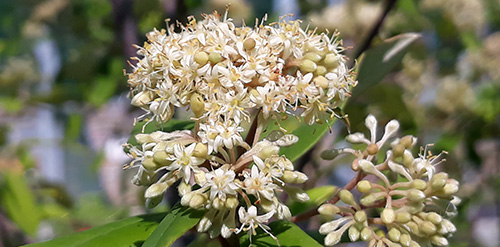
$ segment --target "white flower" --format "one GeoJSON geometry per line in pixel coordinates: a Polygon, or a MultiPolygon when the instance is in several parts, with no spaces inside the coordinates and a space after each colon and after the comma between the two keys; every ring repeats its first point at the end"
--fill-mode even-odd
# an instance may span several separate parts
{"type": "Polygon", "coordinates": [[[222,200],[226,200],[226,195],[235,195],[237,194],[236,190],[240,188],[235,184],[234,179],[235,181],[235,175],[234,171],[230,170],[226,167],[222,167],[213,171],[205,174],[206,180],[207,182],[202,187],[210,187],[210,200],[214,200],[216,196],[217,197],[222,200]]]}
{"type": "Polygon", "coordinates": [[[255,195],[259,198],[262,196],[268,200],[272,202],[274,195],[274,189],[278,189],[278,186],[272,183],[272,179],[258,169],[257,165],[253,165],[251,171],[252,172],[245,172],[244,188],[247,193],[255,195]]]}
{"type": "Polygon", "coordinates": [[[183,178],[184,182],[188,183],[190,179],[193,172],[198,172],[199,170],[198,166],[203,163],[204,163],[205,159],[193,156],[193,152],[196,146],[196,142],[186,147],[185,147],[180,144],[175,144],[174,149],[174,154],[166,159],[173,161],[167,168],[168,170],[173,171],[178,171],[178,177],[183,178]]]}
{"type": "Polygon", "coordinates": [[[255,231],[257,227],[261,227],[266,233],[270,234],[269,232],[270,228],[266,225],[263,225],[274,215],[274,211],[271,211],[263,215],[257,215],[257,208],[253,205],[248,208],[248,212],[243,208],[245,207],[240,207],[238,213],[240,221],[242,225],[235,233],[239,233],[242,231],[250,231],[249,234],[256,235],[256,231],[255,231]]]}

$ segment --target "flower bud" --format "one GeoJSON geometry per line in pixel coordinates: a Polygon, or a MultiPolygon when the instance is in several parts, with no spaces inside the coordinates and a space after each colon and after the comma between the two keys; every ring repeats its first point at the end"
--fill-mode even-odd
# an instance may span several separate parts
{"type": "Polygon", "coordinates": [[[414,159],[413,155],[409,150],[405,150],[403,156],[403,165],[408,168],[411,168],[413,164],[414,159]]]}
{"type": "Polygon", "coordinates": [[[296,135],[291,134],[287,134],[279,138],[275,143],[276,145],[282,147],[287,147],[291,146],[296,143],[297,143],[299,139],[296,135]]]}
{"type": "Polygon", "coordinates": [[[398,212],[395,217],[396,222],[404,224],[409,222],[411,219],[411,214],[405,211],[401,212],[398,212]]]}
{"type": "Polygon", "coordinates": [[[206,174],[202,172],[195,172],[194,175],[195,182],[198,184],[204,184],[206,181],[206,174]]]}
{"type": "Polygon", "coordinates": [[[357,205],[356,201],[355,201],[353,196],[351,192],[347,190],[344,189],[338,192],[340,193],[338,194],[341,201],[345,203],[353,206],[357,205]]]}
{"type": "Polygon", "coordinates": [[[340,242],[343,232],[339,231],[335,231],[328,233],[324,241],[326,246],[332,246],[340,242]]]}
{"type": "Polygon", "coordinates": [[[194,194],[194,192],[191,192],[181,197],[181,205],[184,206],[188,206],[190,201],[192,198],[194,194]]]}
{"type": "Polygon", "coordinates": [[[441,224],[443,220],[442,216],[434,212],[430,212],[426,217],[426,219],[434,224],[441,224]]]}
{"type": "Polygon", "coordinates": [[[227,197],[225,203],[225,207],[229,209],[234,209],[239,205],[239,201],[238,201],[237,197],[234,197],[230,196],[232,197],[227,197]]]}
{"type": "Polygon", "coordinates": [[[323,76],[319,75],[321,76],[316,76],[313,80],[314,84],[319,87],[323,89],[329,88],[328,87],[329,83],[328,79],[327,79],[323,76]]]}
{"type": "Polygon", "coordinates": [[[393,136],[395,132],[399,129],[400,125],[398,121],[393,119],[394,120],[389,121],[385,127],[384,137],[389,137],[393,136]]]}
{"type": "Polygon", "coordinates": [[[194,56],[194,61],[200,65],[203,66],[207,63],[209,59],[209,55],[205,52],[202,51],[197,53],[194,56]]]}
{"type": "Polygon", "coordinates": [[[355,213],[354,218],[356,222],[361,223],[365,222],[367,220],[367,216],[365,212],[366,211],[360,210],[355,213]]]}
{"type": "Polygon", "coordinates": [[[206,158],[208,154],[208,149],[207,145],[200,142],[198,143],[197,143],[193,152],[193,156],[201,158],[206,158]]]}
{"type": "MultiPolygon", "coordinates": [[[[317,68],[315,72],[314,73],[315,75],[320,76],[324,76],[327,72],[327,68],[323,66],[317,66],[317,68]]],[[[324,89],[325,89],[325,87],[321,87],[324,89]]]]}
{"type": "Polygon", "coordinates": [[[411,222],[406,223],[407,226],[410,230],[410,232],[418,236],[421,236],[420,230],[418,226],[414,221],[409,221],[411,222]]]}
{"type": "Polygon", "coordinates": [[[272,131],[267,135],[265,139],[271,142],[274,142],[278,140],[286,134],[283,131],[279,130],[274,130],[272,131]]]}
{"type": "Polygon", "coordinates": [[[360,235],[361,240],[365,241],[369,240],[372,236],[372,230],[368,227],[364,227],[361,232],[360,235]]]}
{"type": "Polygon", "coordinates": [[[423,201],[426,197],[426,195],[421,191],[417,189],[411,189],[410,191],[409,189],[407,196],[408,200],[412,201],[413,202],[419,202],[423,201]]]}
{"type": "Polygon", "coordinates": [[[435,225],[429,221],[422,221],[419,225],[420,232],[421,232],[428,236],[434,235],[436,233],[437,229],[435,225]]]}
{"type": "Polygon", "coordinates": [[[322,216],[333,218],[336,214],[340,212],[340,209],[336,206],[332,204],[329,203],[321,205],[318,209],[319,214],[324,215],[322,216]]]}
{"type": "Polygon", "coordinates": [[[302,72],[307,73],[314,72],[316,70],[317,66],[313,61],[306,59],[304,59],[301,63],[299,67],[302,72]]]}
{"type": "Polygon", "coordinates": [[[181,197],[191,192],[191,185],[182,181],[178,186],[178,191],[180,197],[181,195],[181,197]]]}
{"type": "Polygon", "coordinates": [[[308,179],[307,175],[301,172],[297,171],[293,172],[295,173],[297,177],[295,181],[295,183],[301,184],[306,182],[308,179]]]}
{"type": "Polygon", "coordinates": [[[194,193],[189,202],[189,207],[194,208],[199,208],[204,205],[206,201],[206,197],[203,195],[199,193],[194,193]]]}
{"type": "Polygon", "coordinates": [[[449,243],[447,239],[443,237],[438,235],[435,235],[430,238],[430,239],[432,243],[438,246],[448,246],[449,243]]]}
{"type": "Polygon", "coordinates": [[[318,54],[314,52],[309,52],[304,55],[304,58],[309,60],[315,63],[317,63],[322,59],[321,55],[318,54]]]}
{"type": "Polygon", "coordinates": [[[370,182],[366,180],[363,180],[358,182],[357,187],[358,191],[360,191],[362,193],[369,193],[372,187],[371,183],[370,182]]]}
{"type": "Polygon", "coordinates": [[[378,198],[375,198],[372,194],[368,194],[368,195],[360,199],[361,204],[365,206],[369,206],[373,204],[376,200],[378,198]]]}
{"type": "Polygon", "coordinates": [[[323,62],[325,66],[331,69],[333,69],[337,68],[340,64],[339,58],[336,54],[330,53],[331,54],[327,54],[324,59],[323,62]]]}
{"type": "Polygon", "coordinates": [[[393,209],[391,208],[386,208],[382,211],[381,216],[381,218],[384,223],[386,224],[390,224],[394,222],[395,218],[395,214],[393,209]]]}
{"type": "Polygon", "coordinates": [[[160,165],[155,162],[154,161],[153,157],[147,157],[143,159],[141,163],[142,165],[146,170],[153,171],[160,167],[160,165]]]}
{"type": "Polygon", "coordinates": [[[253,38],[250,38],[246,39],[243,43],[243,45],[244,49],[248,51],[253,49],[256,45],[256,41],[253,38]]]}
{"type": "Polygon", "coordinates": [[[321,158],[327,160],[332,160],[336,158],[340,153],[338,150],[334,149],[330,150],[326,150],[321,153],[321,158]]]}
{"type": "Polygon", "coordinates": [[[414,143],[416,141],[414,137],[410,135],[408,135],[406,136],[402,138],[401,137],[400,144],[402,144],[405,148],[410,148],[414,143]]]}
{"type": "Polygon", "coordinates": [[[409,213],[414,214],[416,214],[420,212],[424,209],[425,205],[424,202],[410,202],[407,208],[409,213]]]}
{"type": "Polygon", "coordinates": [[[403,156],[405,149],[404,145],[400,144],[395,145],[392,149],[395,157],[399,157],[403,156]]]}
{"type": "Polygon", "coordinates": [[[310,199],[308,195],[305,191],[300,188],[296,187],[286,187],[284,188],[288,195],[294,200],[301,202],[305,202],[309,200],[310,199]]]}
{"type": "Polygon", "coordinates": [[[435,174],[430,181],[431,187],[434,190],[438,190],[443,189],[447,182],[448,178],[448,174],[441,172],[436,174],[435,174]]]}
{"type": "Polygon", "coordinates": [[[391,241],[398,242],[400,241],[401,233],[400,231],[395,228],[393,228],[389,230],[388,235],[388,236],[391,241]]]}
{"type": "Polygon", "coordinates": [[[167,190],[168,186],[168,184],[163,182],[164,183],[156,183],[150,186],[145,192],[144,198],[151,198],[161,196],[167,190]]]}
{"type": "Polygon", "coordinates": [[[350,134],[345,138],[347,142],[351,143],[352,144],[357,144],[364,143],[365,137],[362,133],[353,133],[355,134],[350,134]]]}
{"type": "Polygon", "coordinates": [[[209,55],[209,60],[212,64],[216,64],[222,61],[222,57],[219,53],[215,52],[211,52],[209,55]]]}
{"type": "Polygon", "coordinates": [[[197,226],[197,231],[200,232],[205,232],[213,225],[212,220],[211,220],[207,217],[203,216],[201,220],[199,222],[197,226]]]}
{"type": "Polygon", "coordinates": [[[274,155],[278,155],[279,151],[279,147],[274,145],[273,145],[270,144],[266,146],[259,150],[258,155],[258,157],[262,159],[263,160],[270,157],[274,155]]]}
{"type": "Polygon", "coordinates": [[[190,107],[196,117],[201,117],[205,111],[205,103],[202,96],[201,95],[197,93],[193,93],[190,98],[190,107]]]}
{"type": "Polygon", "coordinates": [[[426,189],[427,185],[427,182],[423,181],[425,180],[418,179],[414,179],[416,180],[413,180],[411,185],[413,189],[414,188],[422,191],[426,189]]]}
{"type": "Polygon", "coordinates": [[[409,247],[421,247],[421,245],[417,242],[413,240],[410,242],[410,243],[409,247]]]}
{"type": "Polygon", "coordinates": [[[168,154],[166,151],[158,151],[153,154],[153,160],[158,166],[159,167],[167,166],[171,164],[173,162],[169,160],[167,160],[168,154]]]}
{"type": "Polygon", "coordinates": [[[161,195],[159,196],[150,198],[146,198],[146,202],[145,203],[146,207],[150,209],[155,207],[159,204],[160,204],[163,199],[163,195],[161,195]]]}
{"type": "Polygon", "coordinates": [[[283,172],[283,176],[280,178],[286,183],[295,183],[295,182],[297,179],[297,174],[295,172],[286,170],[288,171],[286,171],[283,172]]]}
{"type": "Polygon", "coordinates": [[[222,210],[225,206],[225,201],[221,200],[221,199],[217,197],[212,201],[212,205],[214,209],[218,210],[222,210]]]}
{"type": "Polygon", "coordinates": [[[358,240],[360,236],[360,232],[354,225],[350,227],[348,231],[348,235],[350,240],[352,241],[350,242],[354,242],[358,240]]]}
{"type": "Polygon", "coordinates": [[[373,155],[377,154],[377,153],[379,150],[377,144],[373,143],[372,143],[368,145],[366,150],[369,155],[373,155]]]}
{"type": "Polygon", "coordinates": [[[402,233],[404,234],[401,234],[399,242],[402,243],[400,244],[406,247],[410,246],[412,240],[410,235],[408,234],[402,233]]]}
{"type": "Polygon", "coordinates": [[[140,92],[133,97],[131,101],[131,104],[138,107],[144,107],[150,102],[153,100],[154,96],[153,92],[149,91],[144,91],[140,92]]]}

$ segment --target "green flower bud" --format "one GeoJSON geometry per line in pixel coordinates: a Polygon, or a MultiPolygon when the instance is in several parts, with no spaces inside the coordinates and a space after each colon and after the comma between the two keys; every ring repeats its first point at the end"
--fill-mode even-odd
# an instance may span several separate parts
{"type": "Polygon", "coordinates": [[[295,172],[286,170],[288,171],[286,171],[283,172],[283,176],[280,178],[286,183],[295,183],[295,182],[297,179],[297,174],[295,172]]]}
{"type": "Polygon", "coordinates": [[[377,153],[379,150],[378,146],[377,145],[377,144],[372,143],[368,145],[366,150],[369,155],[373,155],[377,154],[377,153]]]}
{"type": "Polygon", "coordinates": [[[437,231],[437,229],[435,225],[429,221],[422,221],[419,225],[420,232],[428,236],[434,235],[437,231]]]}
{"type": "Polygon", "coordinates": [[[442,216],[434,212],[430,212],[427,216],[426,219],[434,224],[441,224],[441,223],[443,220],[442,216]]]}
{"type": "MultiPolygon", "coordinates": [[[[322,66],[317,66],[317,68],[315,72],[313,73],[317,76],[324,76],[327,72],[327,71],[326,67],[322,66]]],[[[326,87],[321,87],[324,88],[326,87]]]]}
{"type": "MultiPolygon", "coordinates": [[[[261,197],[261,199],[259,203],[263,210],[267,212],[271,211],[271,210],[275,209],[275,207],[274,202],[267,199],[263,197],[261,197]]],[[[238,203],[239,205],[239,202],[238,203]]]]}
{"type": "Polygon", "coordinates": [[[142,165],[146,170],[153,171],[160,167],[160,165],[155,162],[153,158],[154,157],[146,157],[142,162],[141,161],[142,165]]]}
{"type": "Polygon", "coordinates": [[[395,217],[396,222],[404,224],[409,222],[411,219],[411,214],[405,211],[401,212],[398,212],[395,217]]]}
{"type": "Polygon", "coordinates": [[[131,104],[138,107],[146,107],[147,104],[153,100],[154,96],[153,92],[149,91],[144,91],[140,92],[133,97],[131,101],[131,104]]]}
{"type": "Polygon", "coordinates": [[[308,179],[307,175],[301,172],[297,171],[293,172],[295,173],[297,178],[296,177],[295,183],[301,184],[306,182],[308,179]]]}
{"type": "Polygon", "coordinates": [[[362,211],[357,211],[354,216],[355,221],[359,223],[362,223],[366,221],[367,220],[367,216],[365,212],[365,211],[360,210],[362,211]]]}
{"type": "Polygon", "coordinates": [[[208,149],[207,145],[200,142],[198,143],[197,143],[193,152],[193,156],[201,158],[206,158],[208,154],[208,149]]]}
{"type": "Polygon", "coordinates": [[[191,192],[191,185],[187,183],[181,182],[178,186],[178,192],[181,197],[191,192]]]}
{"type": "Polygon", "coordinates": [[[350,242],[354,242],[358,240],[360,236],[360,232],[354,225],[350,227],[348,231],[348,235],[350,240],[352,241],[350,242]]]}
{"type": "Polygon", "coordinates": [[[430,239],[433,244],[439,246],[448,246],[449,244],[448,240],[445,238],[439,235],[435,235],[430,238],[430,239]]]}
{"type": "Polygon", "coordinates": [[[200,65],[203,66],[207,63],[209,59],[209,55],[205,52],[202,51],[197,53],[194,56],[194,61],[200,65]]]}
{"type": "Polygon", "coordinates": [[[413,202],[419,202],[423,201],[426,197],[426,195],[421,191],[417,189],[411,189],[410,191],[409,189],[407,196],[408,200],[412,201],[413,202]]]}
{"type": "Polygon", "coordinates": [[[371,183],[370,182],[366,180],[363,180],[358,182],[357,187],[358,191],[360,191],[362,193],[369,193],[372,187],[371,183]]]}
{"type": "Polygon", "coordinates": [[[410,246],[412,240],[410,235],[408,234],[402,233],[400,237],[400,238],[399,242],[402,243],[400,244],[406,247],[410,246]]]}
{"type": "Polygon", "coordinates": [[[160,167],[167,166],[171,164],[172,162],[173,161],[167,160],[168,154],[166,151],[158,151],[153,154],[153,161],[160,167]]]}
{"type": "Polygon", "coordinates": [[[345,203],[353,206],[357,205],[356,201],[355,201],[353,196],[351,192],[347,190],[344,189],[338,192],[340,193],[338,194],[341,201],[345,203]]]}
{"type": "Polygon", "coordinates": [[[225,206],[225,201],[222,200],[218,197],[217,197],[212,201],[212,205],[215,209],[220,210],[224,208],[225,206]]]}
{"type": "Polygon", "coordinates": [[[203,115],[205,111],[205,104],[203,98],[200,94],[196,93],[193,93],[190,98],[190,107],[193,112],[195,116],[195,117],[199,117],[203,115]]]}
{"type": "Polygon", "coordinates": [[[150,209],[155,207],[159,204],[160,204],[163,199],[163,195],[161,195],[159,196],[150,198],[146,198],[146,203],[145,203],[147,208],[151,208],[150,209]]]}
{"type": "Polygon", "coordinates": [[[245,50],[251,50],[256,46],[256,42],[253,38],[249,38],[247,39],[243,42],[243,46],[245,50]]]}
{"type": "Polygon", "coordinates": [[[424,209],[425,205],[423,202],[410,202],[407,208],[409,213],[414,214],[415,214],[422,211],[424,209]]]}
{"type": "Polygon", "coordinates": [[[364,241],[366,241],[370,239],[371,239],[372,235],[372,230],[368,227],[364,227],[361,232],[360,234],[360,238],[364,241]]]}
{"type": "Polygon", "coordinates": [[[414,158],[412,154],[409,150],[405,150],[403,156],[403,165],[408,168],[411,168],[413,164],[414,158]]]}
{"type": "Polygon", "coordinates": [[[369,206],[373,204],[376,200],[378,198],[376,198],[371,194],[369,194],[360,199],[361,204],[365,206],[369,206]]]}
{"type": "Polygon", "coordinates": [[[447,182],[448,178],[448,174],[443,172],[439,173],[438,173],[433,176],[430,182],[432,190],[439,190],[443,189],[447,182]]]}
{"type": "Polygon", "coordinates": [[[421,247],[421,245],[415,241],[412,240],[410,243],[409,247],[421,247]]]}
{"type": "Polygon", "coordinates": [[[427,182],[423,181],[425,180],[418,179],[414,179],[416,180],[413,180],[411,185],[413,189],[414,188],[422,191],[426,189],[427,185],[427,182]]]}
{"type": "Polygon", "coordinates": [[[147,189],[145,192],[144,198],[151,198],[160,196],[164,194],[168,187],[168,184],[166,183],[156,183],[147,188],[149,189],[147,189]]]}
{"type": "Polygon", "coordinates": [[[330,150],[326,150],[321,153],[321,158],[327,160],[332,160],[336,158],[340,153],[338,150],[334,149],[330,150]]]}
{"type": "Polygon", "coordinates": [[[314,52],[309,52],[304,55],[304,59],[310,60],[311,61],[315,63],[317,63],[322,59],[321,55],[318,54],[314,52]]]}
{"type": "Polygon", "coordinates": [[[395,228],[393,228],[389,230],[388,235],[388,236],[391,241],[398,242],[400,241],[401,233],[400,231],[395,228]]]}
{"type": "Polygon", "coordinates": [[[410,135],[408,135],[406,136],[402,138],[401,137],[400,144],[401,144],[405,147],[406,148],[404,149],[409,148],[413,145],[414,141],[414,137],[410,135]]]}
{"type": "Polygon", "coordinates": [[[300,188],[296,187],[288,187],[288,186],[284,188],[285,190],[292,200],[295,200],[301,202],[305,202],[309,200],[310,199],[308,195],[305,191],[300,188]]]}
{"type": "Polygon", "coordinates": [[[238,205],[239,207],[239,202],[237,198],[238,197],[234,197],[230,196],[232,197],[227,197],[225,203],[226,208],[231,209],[235,209],[238,205]]]}
{"type": "Polygon", "coordinates": [[[326,246],[332,246],[340,242],[341,238],[341,237],[343,233],[342,231],[333,231],[329,233],[328,233],[324,240],[326,246]]]}
{"type": "Polygon", "coordinates": [[[209,60],[212,64],[216,64],[222,61],[222,57],[219,53],[215,52],[211,52],[209,55],[209,60]]]}
{"type": "Polygon", "coordinates": [[[381,216],[381,218],[384,223],[386,224],[390,224],[394,222],[395,218],[395,214],[393,209],[391,208],[386,208],[382,211],[381,216]]]}
{"type": "Polygon", "coordinates": [[[189,207],[194,208],[199,208],[204,205],[207,199],[203,194],[198,193],[194,193],[189,202],[189,207]]]}
{"type": "Polygon", "coordinates": [[[399,157],[403,156],[405,150],[405,146],[401,144],[396,144],[398,145],[395,145],[392,149],[395,157],[399,157]]]}
{"type": "Polygon", "coordinates": [[[329,88],[328,87],[329,83],[328,79],[327,79],[323,76],[319,75],[321,76],[316,76],[313,80],[314,84],[319,87],[323,89],[329,88]]]}
{"type": "Polygon", "coordinates": [[[330,69],[334,69],[338,67],[340,64],[339,58],[336,54],[330,53],[331,54],[327,54],[324,59],[323,62],[326,67],[330,69]]]}
{"type": "Polygon", "coordinates": [[[301,63],[299,67],[302,72],[307,73],[313,72],[317,69],[317,65],[313,61],[306,59],[304,59],[301,63]]]}
{"type": "Polygon", "coordinates": [[[340,209],[336,206],[332,204],[327,203],[322,205],[318,208],[319,215],[320,214],[326,217],[333,218],[336,214],[340,212],[340,209]]]}

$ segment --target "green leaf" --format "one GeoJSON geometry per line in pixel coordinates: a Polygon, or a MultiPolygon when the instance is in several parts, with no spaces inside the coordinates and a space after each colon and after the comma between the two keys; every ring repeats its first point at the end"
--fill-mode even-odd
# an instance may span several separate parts
{"type": "MultiPolygon", "coordinates": [[[[270,229],[271,228],[270,232],[275,236],[276,236],[281,246],[297,246],[318,247],[323,246],[320,244],[295,224],[287,221],[276,221],[269,224],[270,229]]],[[[274,246],[278,246],[276,240],[275,240],[267,234],[260,230],[259,230],[257,235],[252,236],[252,245],[257,246],[264,246],[269,247],[274,246]]],[[[249,236],[247,233],[242,233],[240,240],[240,246],[250,246],[249,236]]]]}
{"type": "Polygon", "coordinates": [[[143,126],[147,123],[145,121],[139,122],[133,127],[131,135],[127,142],[133,146],[138,145],[134,135],[141,133],[151,133],[157,131],[171,132],[177,130],[184,130],[193,129],[195,125],[195,122],[190,120],[184,120],[172,119],[166,123],[160,125],[153,122],[148,124],[146,127],[143,126]],[[144,127],[144,132],[142,131],[144,127]]]}
{"type": "Polygon", "coordinates": [[[359,67],[357,79],[359,83],[353,90],[353,97],[357,97],[361,95],[369,88],[379,82],[395,67],[399,64],[406,53],[410,45],[419,38],[422,36],[416,33],[406,33],[391,38],[384,41],[380,44],[368,50],[364,56],[359,67]]]}
{"type": "Polygon", "coordinates": [[[45,242],[38,243],[27,245],[27,247],[76,247],[99,246],[107,246],[122,247],[135,246],[139,247],[153,231],[166,214],[164,213],[158,213],[132,217],[88,230],[45,242]]]}
{"type": "Polygon", "coordinates": [[[142,247],[150,247],[169,246],[177,239],[181,236],[187,231],[196,225],[204,214],[204,211],[200,210],[197,210],[177,204],[171,210],[165,217],[151,235],[145,242],[142,247]]]}
{"type": "Polygon", "coordinates": [[[280,153],[284,155],[293,162],[299,158],[315,145],[327,132],[330,128],[336,121],[336,119],[332,119],[327,123],[309,125],[303,122],[299,127],[292,131],[292,135],[293,134],[299,137],[299,141],[295,144],[289,147],[285,147],[280,149],[280,153]]]}
{"type": "Polygon", "coordinates": [[[299,202],[295,201],[287,203],[291,207],[289,207],[292,213],[292,215],[296,215],[318,206],[333,196],[337,190],[337,186],[331,186],[327,186],[317,187],[306,191],[310,198],[310,200],[306,202],[299,202]]]}
{"type": "Polygon", "coordinates": [[[36,232],[41,218],[41,213],[37,208],[34,196],[28,185],[28,183],[23,174],[24,173],[5,172],[2,177],[4,182],[0,187],[0,206],[2,206],[11,219],[26,233],[33,236],[36,232]]]}

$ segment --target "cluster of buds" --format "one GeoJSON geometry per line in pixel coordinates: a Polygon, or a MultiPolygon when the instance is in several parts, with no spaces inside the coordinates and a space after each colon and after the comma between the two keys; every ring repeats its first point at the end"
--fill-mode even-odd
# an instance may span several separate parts
{"type": "Polygon", "coordinates": [[[447,238],[457,230],[449,218],[456,216],[456,206],[460,201],[455,195],[458,190],[458,181],[449,178],[445,172],[436,173],[435,166],[445,161],[441,156],[445,153],[434,155],[427,151],[428,144],[415,158],[412,152],[417,140],[412,136],[406,136],[402,138],[392,138],[396,133],[400,124],[395,120],[390,121],[385,128],[385,132],[380,140],[376,141],[377,120],[370,114],[366,119],[365,124],[370,131],[371,139],[366,138],[362,133],[355,133],[347,136],[346,140],[350,143],[363,147],[359,149],[347,148],[336,150],[327,150],[322,154],[323,158],[332,159],[341,154],[349,154],[355,156],[351,166],[354,171],[360,172],[353,184],[362,195],[358,201],[348,189],[340,190],[337,197],[346,206],[339,206],[327,203],[321,206],[318,210],[322,215],[333,218],[341,216],[320,226],[320,233],[326,234],[325,244],[329,246],[338,243],[346,230],[351,241],[367,241],[369,246],[397,246],[412,247],[437,245],[442,246],[448,245],[447,238]],[[385,151],[385,158],[380,162],[373,164],[381,157],[379,153],[385,151]],[[390,145],[385,145],[391,139],[390,145]]]}
{"type": "Polygon", "coordinates": [[[154,207],[161,201],[166,190],[176,182],[182,205],[207,210],[197,227],[199,232],[208,232],[212,238],[220,235],[225,238],[245,230],[252,236],[259,227],[272,236],[266,223],[273,216],[279,219],[291,219],[290,209],[278,199],[279,193],[286,192],[290,198],[300,201],[306,201],[310,198],[302,189],[289,185],[305,183],[307,175],[294,170],[292,162],[284,156],[279,154],[280,147],[292,145],[298,141],[297,137],[280,130],[272,132],[262,140],[261,135],[270,119],[280,119],[284,116],[300,114],[309,125],[329,118],[348,95],[350,88],[356,84],[345,63],[346,59],[340,53],[343,49],[335,38],[302,30],[299,21],[283,21],[269,25],[256,23],[253,29],[245,26],[237,27],[227,18],[216,14],[203,16],[205,20],[198,22],[190,16],[187,26],[180,26],[181,32],[176,34],[171,26],[168,30],[154,30],[147,35],[149,41],[137,49],[142,58],[132,58],[138,61],[128,79],[131,90],[132,104],[144,109],[147,122],[165,123],[171,119],[177,107],[187,107],[192,111],[195,129],[167,133],[159,131],[135,136],[139,146],[129,146],[129,153],[133,160],[127,167],[138,168],[132,183],[148,187],[145,192],[147,206],[154,207]],[[245,129],[241,123],[254,121],[244,139],[242,135],[245,129]]]}

